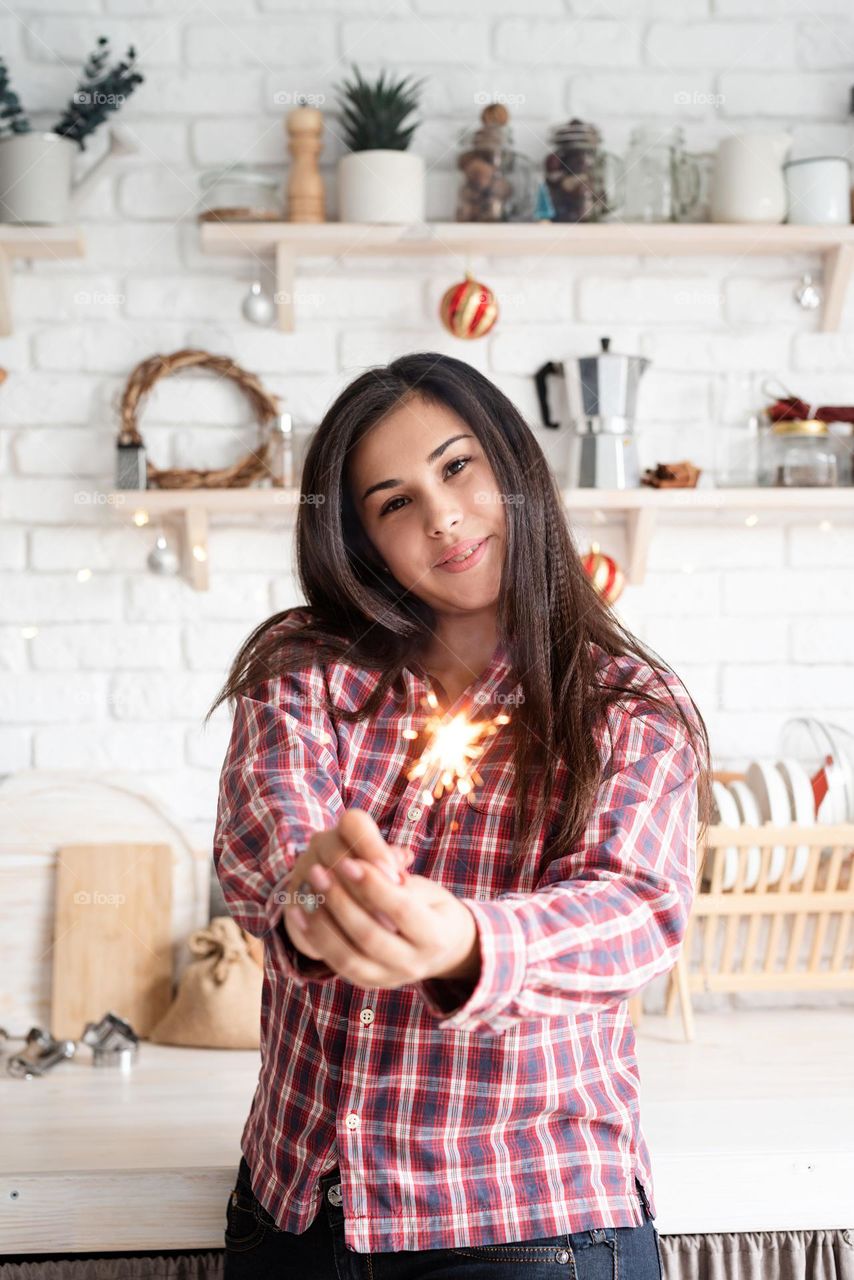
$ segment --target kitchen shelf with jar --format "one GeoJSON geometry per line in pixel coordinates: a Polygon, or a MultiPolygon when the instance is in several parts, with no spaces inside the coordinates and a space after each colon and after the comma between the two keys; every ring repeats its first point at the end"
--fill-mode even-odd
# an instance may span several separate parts
{"type": "MultiPolygon", "coordinates": [[[[718,489],[708,488],[607,490],[586,488],[562,489],[562,497],[570,518],[576,513],[625,522],[627,550],[626,580],[636,585],[644,581],[648,550],[658,520],[677,513],[699,514],[724,511],[758,513],[801,513],[823,519],[834,513],[854,517],[854,487],[793,487],[771,487],[718,489]]],[[[276,487],[248,487],[224,489],[175,489],[117,490],[106,495],[106,505],[125,519],[129,515],[138,526],[146,526],[152,518],[175,521],[181,533],[183,572],[195,590],[208,590],[208,530],[210,517],[235,514],[262,515],[273,513],[289,519],[299,505],[299,490],[276,487]]]]}
{"type": "Polygon", "coordinates": [[[59,259],[82,258],[85,253],[85,242],[83,236],[76,228],[62,225],[27,225],[3,224],[0,228],[0,337],[8,336],[13,332],[12,313],[12,260],[17,259],[59,259]]]}
{"type": "Polygon", "coordinates": [[[294,281],[299,260],[307,257],[365,255],[485,255],[489,256],[560,255],[627,255],[645,257],[736,255],[740,257],[817,253],[822,257],[824,274],[824,304],[821,327],[826,332],[838,328],[854,263],[854,225],[604,222],[600,223],[514,222],[498,223],[429,222],[400,225],[340,223],[303,224],[263,221],[201,221],[201,249],[207,254],[254,258],[266,253],[274,255],[277,286],[277,323],[281,331],[294,331],[294,281]]]}

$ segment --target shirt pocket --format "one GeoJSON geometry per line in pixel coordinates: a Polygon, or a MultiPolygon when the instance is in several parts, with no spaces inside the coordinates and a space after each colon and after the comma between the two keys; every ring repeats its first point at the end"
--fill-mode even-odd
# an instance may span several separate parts
{"type": "Polygon", "coordinates": [[[487,755],[481,763],[475,762],[475,770],[482,780],[462,797],[464,806],[480,815],[502,817],[509,813],[512,816],[516,795],[514,764],[512,758],[504,760],[490,760],[487,755]]]}

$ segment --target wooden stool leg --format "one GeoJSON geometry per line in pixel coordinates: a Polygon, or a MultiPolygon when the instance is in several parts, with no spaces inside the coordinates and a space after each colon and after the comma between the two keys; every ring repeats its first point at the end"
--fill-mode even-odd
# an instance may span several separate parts
{"type": "Polygon", "coordinates": [[[687,963],[683,949],[680,954],[673,971],[674,985],[678,992],[681,1009],[683,1025],[686,1040],[694,1041],[694,1024],[688,976],[687,963]]]}

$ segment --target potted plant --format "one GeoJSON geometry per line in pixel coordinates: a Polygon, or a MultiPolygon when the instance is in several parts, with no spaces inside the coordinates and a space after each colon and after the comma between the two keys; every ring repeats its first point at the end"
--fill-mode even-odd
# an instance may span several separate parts
{"type": "Polygon", "coordinates": [[[0,58],[0,221],[13,223],[54,224],[67,221],[72,199],[91,183],[95,172],[107,158],[132,149],[112,135],[110,152],[93,165],[82,179],[74,181],[73,159],[85,146],[85,141],[109,115],[117,110],[143,80],[135,65],[136,53],[131,45],[125,58],[110,67],[110,51],[107,37],[100,37],[84,68],[82,77],[63,114],[51,130],[39,131],[34,129],[16,94],[12,91],[5,63],[0,58]]]}
{"type": "Polygon", "coordinates": [[[408,77],[393,82],[382,71],[375,83],[369,84],[353,66],[353,79],[337,87],[340,110],[336,116],[343,130],[343,139],[349,150],[338,162],[339,219],[344,222],[407,223],[423,220],[425,216],[425,171],[423,157],[409,153],[407,149],[420,120],[406,123],[418,106],[422,81],[413,81],[408,77]]]}

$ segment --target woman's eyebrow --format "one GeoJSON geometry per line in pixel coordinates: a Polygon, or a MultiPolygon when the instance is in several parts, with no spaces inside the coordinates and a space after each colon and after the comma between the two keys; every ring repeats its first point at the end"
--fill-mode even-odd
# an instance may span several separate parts
{"type": "MultiPolygon", "coordinates": [[[[438,459],[449,446],[459,440],[464,439],[475,438],[470,434],[463,433],[450,438],[431,452],[426,459],[427,464],[431,464],[438,459]]],[[[363,503],[374,491],[392,488],[405,482],[398,479],[388,479],[368,487],[362,496],[363,503]]]]}

